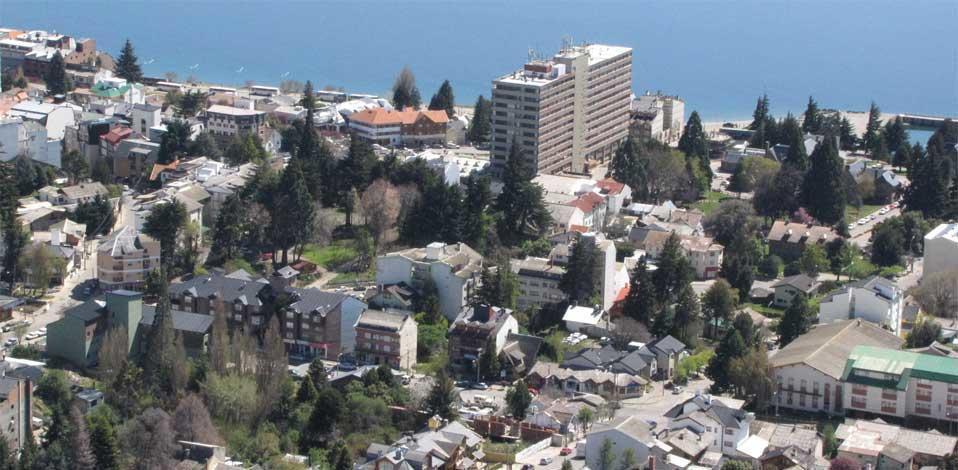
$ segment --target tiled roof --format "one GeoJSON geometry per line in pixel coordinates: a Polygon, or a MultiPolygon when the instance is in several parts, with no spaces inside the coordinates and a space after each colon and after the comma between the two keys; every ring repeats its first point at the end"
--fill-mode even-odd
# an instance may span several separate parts
{"type": "Polygon", "coordinates": [[[809,332],[799,337],[770,358],[770,366],[774,368],[803,364],[813,368],[837,380],[842,377],[847,359],[856,345],[866,345],[893,348],[899,348],[903,342],[901,338],[869,322],[855,319],[814,326],[809,332]]]}
{"type": "Polygon", "coordinates": [[[425,118],[435,123],[444,123],[448,122],[448,116],[444,110],[415,110],[410,108],[400,111],[382,108],[373,108],[353,113],[349,117],[349,121],[370,125],[411,125],[421,118],[425,118]]]}

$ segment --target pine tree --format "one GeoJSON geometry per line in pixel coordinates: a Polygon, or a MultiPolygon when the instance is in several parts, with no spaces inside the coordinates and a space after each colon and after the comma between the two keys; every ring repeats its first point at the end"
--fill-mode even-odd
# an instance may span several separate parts
{"type": "Polygon", "coordinates": [[[769,116],[769,99],[766,93],[757,100],[756,108],[753,112],[753,121],[749,124],[748,129],[755,130],[757,131],[762,125],[766,124],[769,116]]]}
{"type": "Polygon", "coordinates": [[[900,171],[904,168],[910,167],[912,159],[912,148],[906,143],[902,143],[896,150],[893,156],[892,163],[900,171]]]}
{"type": "Polygon", "coordinates": [[[675,301],[682,290],[692,281],[693,271],[690,263],[683,253],[678,235],[673,232],[666,241],[658,257],[657,265],[658,269],[652,273],[652,282],[656,292],[656,297],[662,305],[668,305],[675,301]]]}
{"type": "Polygon", "coordinates": [[[469,141],[476,144],[488,141],[491,131],[491,103],[480,94],[475,104],[473,116],[470,122],[467,136],[469,141]]]}
{"type": "Polygon", "coordinates": [[[730,385],[729,374],[729,367],[732,361],[743,356],[749,351],[746,343],[737,329],[729,329],[723,338],[709,363],[706,373],[713,381],[713,391],[720,392],[727,390],[730,385]]]}
{"type": "Polygon", "coordinates": [[[7,440],[4,436],[0,435],[0,470],[16,470],[17,466],[15,455],[11,451],[10,446],[7,440]]]}
{"type": "Polygon", "coordinates": [[[784,141],[789,147],[784,163],[802,171],[808,170],[809,162],[804,143],[804,135],[795,118],[789,114],[783,122],[782,129],[782,137],[784,141]]]}
{"type": "Polygon", "coordinates": [[[808,301],[803,293],[800,293],[793,298],[791,303],[784,313],[782,318],[778,326],[779,342],[782,348],[809,330],[812,322],[811,313],[809,310],[808,301]]]}
{"type": "Polygon", "coordinates": [[[402,110],[408,107],[418,108],[421,101],[418,88],[416,86],[415,77],[408,66],[404,66],[394,82],[392,103],[394,108],[398,110],[402,110]]]}
{"type": "Polygon", "coordinates": [[[272,221],[276,234],[273,240],[282,251],[282,265],[288,264],[288,250],[296,245],[303,243],[310,238],[315,212],[315,204],[307,188],[302,169],[302,165],[299,159],[293,159],[284,171],[280,180],[278,196],[272,216],[272,221]]]}
{"type": "Polygon", "coordinates": [[[93,414],[90,419],[90,443],[98,468],[104,470],[119,470],[121,467],[121,458],[117,434],[113,425],[107,417],[101,414],[93,414]]]}
{"type": "Polygon", "coordinates": [[[213,229],[212,244],[209,257],[211,263],[221,263],[232,259],[238,255],[243,242],[243,231],[246,219],[245,207],[238,194],[234,193],[227,197],[217,216],[216,223],[213,229]]]}
{"type": "Polygon", "coordinates": [[[675,310],[671,335],[689,347],[694,348],[697,343],[701,325],[701,308],[698,297],[690,285],[686,285],[679,293],[675,310]]]}
{"type": "MultiPolygon", "coordinates": [[[[925,218],[936,218],[944,215],[949,205],[949,176],[953,170],[947,157],[940,156],[935,152],[928,151],[924,156],[912,156],[913,163],[909,172],[910,184],[905,193],[904,202],[907,209],[920,211],[925,218]]],[[[922,150],[918,146],[915,153],[920,154],[922,150]]]]}
{"type": "Polygon", "coordinates": [[[598,292],[600,279],[596,274],[598,264],[595,249],[581,237],[578,242],[573,246],[566,269],[559,283],[559,287],[568,297],[570,301],[576,304],[588,304],[598,292]]]}
{"type": "Polygon", "coordinates": [[[648,270],[646,261],[643,256],[636,265],[630,277],[630,288],[623,307],[623,314],[640,322],[647,325],[650,323],[656,306],[656,292],[653,284],[651,275],[648,270]]]}
{"type": "Polygon", "coordinates": [[[874,101],[872,102],[869,111],[869,116],[863,140],[864,140],[865,150],[873,153],[879,149],[881,132],[881,113],[879,108],[874,101]]]}
{"type": "Polygon", "coordinates": [[[58,50],[52,57],[44,77],[47,89],[48,95],[62,95],[73,89],[72,83],[66,72],[65,62],[61,53],[58,50]]]}
{"type": "Polygon", "coordinates": [[[706,191],[711,186],[712,176],[709,155],[709,145],[708,140],[703,128],[701,120],[697,111],[693,111],[690,116],[684,129],[678,145],[679,150],[685,153],[688,160],[693,160],[698,167],[705,183],[705,188],[700,188],[701,191],[706,191]]]}
{"type": "Polygon", "coordinates": [[[902,119],[898,118],[887,121],[881,133],[888,149],[897,151],[902,145],[907,145],[909,141],[909,138],[907,130],[902,119]]]}
{"type": "Polygon", "coordinates": [[[147,337],[147,348],[143,353],[143,369],[147,384],[155,393],[175,400],[179,390],[176,383],[176,369],[186,365],[176,363],[176,338],[172,318],[172,309],[168,292],[168,283],[164,274],[159,287],[158,300],[152,325],[147,337]]]}
{"type": "Polygon", "coordinates": [[[427,109],[434,110],[445,110],[449,118],[455,117],[455,102],[453,90],[449,81],[450,80],[445,80],[441,85],[436,94],[434,94],[427,109]]]}
{"type": "Polygon", "coordinates": [[[712,325],[712,334],[718,331],[719,321],[727,322],[731,319],[738,302],[738,298],[736,292],[725,279],[719,278],[715,282],[706,292],[703,297],[702,306],[702,311],[704,316],[712,325]]]}
{"type": "Polygon", "coordinates": [[[822,114],[817,103],[812,96],[809,96],[807,107],[803,115],[802,130],[807,133],[817,134],[821,131],[823,118],[822,114]]]}
{"type": "Polygon", "coordinates": [[[524,380],[520,379],[515,384],[507,393],[506,399],[511,415],[518,420],[523,420],[526,416],[527,411],[532,402],[533,398],[524,380]]]}
{"type": "Polygon", "coordinates": [[[843,183],[844,165],[838,153],[834,139],[830,136],[826,136],[823,142],[818,145],[810,157],[810,168],[803,179],[802,192],[803,199],[810,213],[818,220],[827,224],[834,224],[843,221],[846,201],[846,196],[843,183]]]}
{"type": "Polygon", "coordinates": [[[425,410],[431,415],[438,415],[443,418],[448,419],[453,419],[456,415],[456,411],[454,407],[456,393],[453,381],[448,376],[444,369],[440,369],[435,378],[434,384],[428,395],[424,404],[425,410]]]}
{"type": "Polygon", "coordinates": [[[131,41],[127,39],[122,50],[120,55],[115,64],[115,75],[134,83],[142,81],[143,74],[134,51],[131,41]]]}
{"type": "Polygon", "coordinates": [[[499,234],[501,239],[512,247],[525,240],[538,238],[548,230],[551,223],[551,216],[544,204],[542,187],[530,181],[534,176],[534,171],[531,167],[530,163],[519,150],[517,145],[513,143],[502,179],[502,190],[497,199],[496,204],[498,210],[501,214],[499,221],[499,234]]]}

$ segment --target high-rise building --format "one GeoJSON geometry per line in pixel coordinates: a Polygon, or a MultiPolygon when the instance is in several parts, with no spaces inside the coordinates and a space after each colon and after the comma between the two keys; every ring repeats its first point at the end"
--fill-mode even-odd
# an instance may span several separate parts
{"type": "Polygon", "coordinates": [[[603,45],[566,46],[550,60],[530,60],[522,69],[493,81],[491,155],[493,169],[500,173],[515,142],[523,157],[530,160],[538,173],[556,173],[562,171],[584,173],[586,159],[604,160],[611,156],[619,144],[627,136],[630,117],[632,48],[603,45]]]}

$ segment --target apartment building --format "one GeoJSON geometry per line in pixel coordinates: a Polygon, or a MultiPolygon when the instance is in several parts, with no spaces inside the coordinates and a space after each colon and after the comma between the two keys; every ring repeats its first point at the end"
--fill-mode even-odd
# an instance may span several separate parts
{"type": "Polygon", "coordinates": [[[544,258],[528,257],[521,260],[511,259],[511,270],[518,276],[519,290],[517,304],[520,309],[524,309],[534,306],[541,306],[546,304],[563,302],[567,296],[559,287],[559,283],[566,271],[565,267],[555,264],[552,260],[544,258]]]}
{"type": "Polygon", "coordinates": [[[942,223],[924,236],[924,257],[923,278],[936,273],[958,270],[958,223],[942,223]]]}
{"type": "Polygon", "coordinates": [[[169,285],[169,294],[172,305],[180,310],[208,315],[219,313],[225,315],[230,326],[247,331],[256,331],[265,327],[266,321],[263,310],[264,299],[268,294],[269,283],[265,280],[241,270],[227,273],[221,270],[212,270],[209,274],[195,276],[189,279],[169,285]]]}
{"type": "Polygon", "coordinates": [[[518,323],[509,309],[481,304],[466,306],[449,328],[449,361],[453,368],[460,370],[475,366],[479,359],[488,348],[493,347],[497,356],[505,346],[510,334],[518,334],[518,323]]]}
{"type": "Polygon", "coordinates": [[[123,226],[101,242],[97,252],[97,277],[101,288],[106,291],[121,289],[132,290],[138,290],[142,289],[147,273],[158,268],[160,264],[160,243],[147,235],[139,233],[135,228],[128,226],[123,226]]]}
{"type": "Polygon", "coordinates": [[[594,159],[603,160],[611,156],[621,141],[627,137],[630,119],[632,70],[632,48],[594,44],[579,46],[567,45],[549,60],[532,59],[519,70],[494,80],[492,91],[492,112],[491,157],[494,170],[502,171],[514,143],[522,155],[531,162],[537,173],[555,173],[566,170],[576,173],[584,173],[586,160],[594,159]]]}
{"type": "Polygon", "coordinates": [[[417,325],[411,313],[376,310],[369,309],[362,313],[355,326],[356,338],[355,355],[360,362],[371,364],[387,364],[394,368],[405,369],[410,369],[417,363],[417,325]]]}
{"type": "Polygon", "coordinates": [[[14,451],[20,450],[27,441],[33,439],[32,422],[33,417],[32,408],[33,389],[34,385],[29,378],[17,377],[3,373],[0,377],[0,422],[5,423],[0,434],[6,441],[10,449],[14,451]]]}
{"type": "Polygon", "coordinates": [[[925,418],[939,420],[958,421],[958,358],[932,355],[873,346],[859,345],[852,350],[844,369],[842,378],[848,392],[843,403],[847,413],[858,412],[902,418],[925,418]]]}
{"type": "Polygon", "coordinates": [[[483,263],[483,256],[464,243],[449,244],[434,242],[423,248],[414,248],[379,256],[376,261],[376,285],[381,286],[403,283],[417,290],[421,291],[430,284],[435,287],[439,299],[440,311],[450,322],[455,320],[477,286],[483,263]]]}
{"type": "Polygon", "coordinates": [[[342,293],[322,291],[314,288],[303,289],[288,287],[284,290],[292,302],[285,310],[282,324],[284,341],[290,354],[306,358],[319,358],[337,360],[341,354],[355,352],[356,332],[355,325],[368,305],[353,297],[342,293]]]}
{"type": "Polygon", "coordinates": [[[227,144],[236,135],[251,133],[258,135],[265,142],[267,138],[267,114],[262,111],[219,105],[209,106],[206,111],[206,126],[221,144],[227,144]]]}
{"type": "Polygon", "coordinates": [[[877,276],[873,276],[869,278],[853,282],[828,294],[820,303],[819,318],[820,323],[828,323],[839,320],[860,318],[882,326],[897,334],[901,334],[902,313],[904,306],[904,293],[893,281],[877,276]]]}

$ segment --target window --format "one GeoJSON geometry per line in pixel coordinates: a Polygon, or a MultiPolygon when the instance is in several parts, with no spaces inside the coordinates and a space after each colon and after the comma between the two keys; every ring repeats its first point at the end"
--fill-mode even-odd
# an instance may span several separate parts
{"type": "Polygon", "coordinates": [[[892,413],[892,414],[896,413],[897,406],[896,402],[892,401],[881,401],[881,408],[882,412],[888,413],[892,413]]]}
{"type": "Polygon", "coordinates": [[[730,428],[728,428],[725,430],[725,434],[728,435],[732,435],[734,434],[734,430],[730,428]]]}

